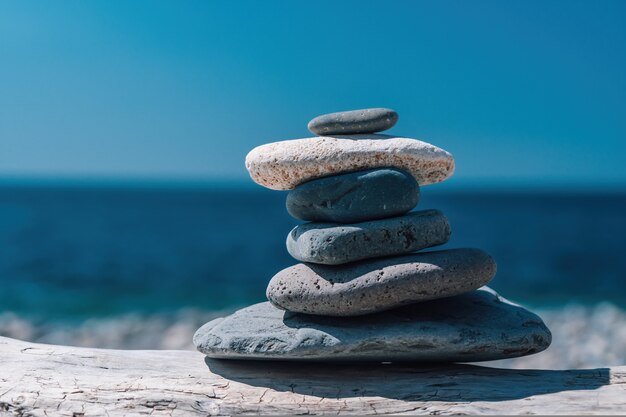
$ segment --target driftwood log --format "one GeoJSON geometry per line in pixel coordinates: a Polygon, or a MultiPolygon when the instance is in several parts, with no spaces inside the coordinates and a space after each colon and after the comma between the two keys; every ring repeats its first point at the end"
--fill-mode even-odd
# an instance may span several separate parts
{"type": "Polygon", "coordinates": [[[331,365],[257,362],[213,361],[194,351],[123,351],[34,344],[0,337],[0,416],[56,416],[185,415],[280,414],[484,414],[621,414],[626,412],[626,367],[568,370],[512,370],[469,365],[427,366],[410,364],[398,365],[331,365]]]}

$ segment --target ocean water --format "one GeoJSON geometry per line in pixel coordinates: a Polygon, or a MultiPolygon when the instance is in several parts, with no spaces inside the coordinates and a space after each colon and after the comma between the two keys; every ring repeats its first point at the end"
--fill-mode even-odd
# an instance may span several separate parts
{"type": "MultiPolygon", "coordinates": [[[[273,273],[296,262],[285,252],[285,237],[297,221],[289,217],[284,208],[285,193],[255,188],[199,187],[52,186],[5,185],[0,188],[0,312],[9,312],[23,318],[40,322],[81,323],[88,319],[130,314],[176,314],[182,309],[196,309],[206,312],[226,311],[265,299],[265,288],[273,273]]],[[[498,262],[498,273],[491,286],[506,297],[532,307],[553,308],[574,302],[589,305],[607,301],[616,306],[626,306],[626,193],[510,190],[431,191],[428,187],[423,192],[419,209],[436,208],[447,214],[452,226],[452,240],[445,247],[479,247],[490,253],[498,262]]]]}

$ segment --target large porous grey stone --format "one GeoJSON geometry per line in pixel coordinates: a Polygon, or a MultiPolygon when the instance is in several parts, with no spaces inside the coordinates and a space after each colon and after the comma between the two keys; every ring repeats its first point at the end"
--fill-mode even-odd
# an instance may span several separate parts
{"type": "Polygon", "coordinates": [[[461,362],[485,361],[522,356],[543,351],[551,343],[551,333],[539,317],[525,309],[504,299],[486,287],[459,296],[415,304],[371,315],[348,318],[313,316],[282,311],[265,302],[242,309],[227,317],[214,320],[201,327],[196,333],[193,340],[197,349],[213,359],[246,359],[318,361],[372,361],[383,362],[406,361],[461,362]]]}
{"type": "Polygon", "coordinates": [[[446,243],[450,239],[451,229],[445,216],[439,210],[427,210],[410,213],[404,216],[390,218],[353,224],[340,225],[333,223],[307,223],[296,226],[288,235],[286,243],[288,251],[298,261],[330,265],[337,265],[372,258],[403,254],[446,243]]]}
{"type": "Polygon", "coordinates": [[[394,308],[402,305],[461,294],[483,286],[491,280],[496,272],[496,263],[489,255],[479,249],[452,249],[365,261],[338,266],[331,266],[308,263],[294,265],[279,272],[271,279],[266,292],[269,301],[277,307],[294,312],[330,316],[356,316],[394,308]]]}
{"type": "Polygon", "coordinates": [[[380,132],[389,129],[394,126],[398,119],[398,115],[394,110],[383,108],[371,108],[356,110],[332,113],[319,116],[311,120],[308,124],[308,128],[312,133],[320,135],[331,135],[338,134],[345,135],[380,132]]]}
{"type": "Polygon", "coordinates": [[[414,139],[377,134],[342,136],[330,137],[328,136],[289,140],[265,144],[252,149],[246,157],[246,167],[251,177],[257,183],[273,190],[289,190],[307,181],[332,175],[375,168],[394,167],[404,170],[412,175],[421,186],[441,182],[453,174],[454,168],[454,160],[451,154],[431,144],[414,139]]]}
{"type": "Polygon", "coordinates": [[[416,180],[409,174],[401,170],[390,168],[383,168],[355,172],[316,179],[302,184],[289,192],[286,201],[286,207],[289,214],[296,218],[308,221],[350,223],[396,216],[406,213],[417,205],[419,198],[419,186],[416,180]]]}

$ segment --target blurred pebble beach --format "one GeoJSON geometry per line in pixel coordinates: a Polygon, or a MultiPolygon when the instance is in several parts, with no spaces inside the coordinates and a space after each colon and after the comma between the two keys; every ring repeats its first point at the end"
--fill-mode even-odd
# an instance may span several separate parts
{"type": "MultiPolygon", "coordinates": [[[[0,334],[8,337],[42,343],[118,349],[179,349],[194,350],[191,339],[196,329],[204,323],[218,316],[227,315],[228,311],[220,313],[191,310],[182,310],[172,315],[153,315],[143,316],[131,314],[110,318],[89,319],[77,325],[33,323],[18,317],[12,313],[0,313],[0,334]]],[[[527,369],[565,369],[588,368],[623,365],[626,360],[626,312],[611,303],[601,303],[591,306],[569,304],[557,309],[535,310],[553,332],[553,344],[545,351],[532,356],[476,364],[488,366],[527,369]]]]}

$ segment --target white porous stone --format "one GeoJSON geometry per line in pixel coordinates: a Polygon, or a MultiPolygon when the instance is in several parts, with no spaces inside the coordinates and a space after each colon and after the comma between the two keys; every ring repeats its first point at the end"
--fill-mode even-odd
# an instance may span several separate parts
{"type": "Polygon", "coordinates": [[[281,141],[258,146],[248,153],[246,160],[246,167],[255,182],[270,189],[279,190],[289,190],[304,182],[317,178],[353,171],[382,167],[393,167],[403,169],[411,174],[421,186],[440,182],[451,176],[454,170],[454,159],[450,153],[431,144],[415,139],[377,134],[368,135],[327,136],[281,141]]]}

